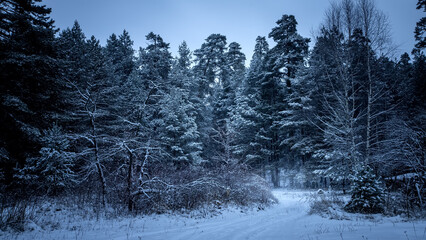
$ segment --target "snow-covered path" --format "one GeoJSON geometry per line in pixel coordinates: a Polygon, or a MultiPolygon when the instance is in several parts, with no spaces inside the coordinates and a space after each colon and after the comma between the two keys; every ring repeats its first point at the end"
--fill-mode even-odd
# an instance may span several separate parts
{"type": "Polygon", "coordinates": [[[219,239],[240,240],[247,239],[272,240],[321,239],[328,240],[337,239],[341,240],[358,239],[382,239],[386,240],[399,239],[417,240],[426,238],[426,221],[406,222],[399,218],[375,218],[375,220],[368,220],[357,218],[350,220],[332,220],[323,218],[319,216],[306,214],[310,204],[306,200],[307,192],[300,192],[280,190],[275,190],[274,193],[280,202],[276,205],[265,210],[259,211],[252,210],[243,212],[235,210],[227,210],[216,216],[204,218],[193,218],[176,215],[158,215],[139,218],[127,218],[119,220],[112,220],[92,221],[64,224],[62,229],[53,231],[35,231],[16,236],[0,235],[0,238],[11,239],[120,239],[151,240],[212,240],[219,239]]]}
{"type": "MultiPolygon", "coordinates": [[[[243,214],[233,213],[225,213],[221,216],[211,219],[204,219],[192,229],[182,229],[178,232],[171,233],[167,236],[174,239],[195,239],[199,240],[224,239],[283,239],[284,236],[290,239],[299,239],[303,230],[298,224],[306,214],[307,208],[307,204],[302,203],[299,194],[290,194],[283,192],[275,192],[281,203],[264,211],[256,211],[243,214]]],[[[154,239],[165,239],[160,237],[154,239]]]]}
{"type": "MultiPolygon", "coordinates": [[[[178,226],[158,231],[147,231],[139,234],[142,239],[179,239],[183,240],[190,239],[205,240],[220,239],[282,239],[283,236],[292,237],[288,239],[299,239],[299,234],[295,231],[288,231],[288,229],[297,229],[297,224],[306,214],[306,204],[301,203],[299,195],[295,193],[294,197],[287,196],[286,201],[281,200],[279,205],[273,207],[263,211],[250,211],[247,213],[235,212],[237,211],[226,212],[216,217],[194,220],[186,219],[187,223],[182,226],[178,223],[175,224],[178,226]]],[[[277,195],[286,194],[283,192],[276,192],[277,195]]]]}
{"type": "Polygon", "coordinates": [[[143,239],[173,239],[184,240],[188,239],[199,240],[226,239],[232,240],[247,239],[350,239],[385,239],[389,240],[394,239],[426,239],[426,222],[407,223],[395,218],[387,218],[378,220],[366,221],[365,219],[343,220],[333,220],[325,219],[319,216],[309,215],[307,213],[309,206],[306,197],[307,193],[281,190],[275,190],[274,193],[279,200],[279,204],[263,211],[255,211],[241,214],[233,212],[224,214],[218,217],[203,219],[182,227],[173,228],[162,231],[151,232],[147,231],[138,235],[143,239]]]}

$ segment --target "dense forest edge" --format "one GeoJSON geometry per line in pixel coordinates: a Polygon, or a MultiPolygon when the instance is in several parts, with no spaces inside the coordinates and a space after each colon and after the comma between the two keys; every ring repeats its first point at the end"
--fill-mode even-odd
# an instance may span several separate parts
{"type": "MultiPolygon", "coordinates": [[[[69,28],[59,31],[49,15],[52,10],[41,4],[41,0],[8,0],[0,2],[0,204],[1,229],[21,229],[30,204],[48,199],[71,202],[77,206],[89,206],[98,214],[113,212],[143,214],[196,209],[209,205],[217,208],[229,204],[263,208],[276,202],[269,187],[278,187],[338,190],[353,197],[344,207],[347,212],[396,214],[411,217],[425,217],[426,185],[425,165],[426,147],[426,85],[425,46],[426,16],[419,20],[413,34],[416,44],[411,54],[404,53],[397,59],[392,59],[393,46],[387,16],[377,8],[373,0],[343,0],[331,4],[315,39],[304,38],[297,31],[296,16],[282,15],[267,37],[273,40],[273,46],[269,46],[266,36],[258,36],[250,65],[245,67],[246,58],[237,42],[227,43],[226,36],[212,33],[198,49],[191,51],[183,40],[176,57],[172,57],[168,44],[161,36],[152,32],[146,35],[147,45],[135,50],[129,33],[111,34],[104,47],[94,36],[86,37],[77,21],[69,28]],[[309,49],[312,40],[315,47],[309,49]]],[[[418,0],[417,10],[426,12],[426,0],[418,0]]]]}

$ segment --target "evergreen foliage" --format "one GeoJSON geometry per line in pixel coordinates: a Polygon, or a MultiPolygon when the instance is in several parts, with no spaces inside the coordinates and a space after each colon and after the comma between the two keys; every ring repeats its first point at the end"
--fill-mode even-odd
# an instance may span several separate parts
{"type": "Polygon", "coordinates": [[[380,182],[373,173],[370,167],[366,166],[356,173],[353,180],[353,184],[351,192],[352,194],[351,199],[345,207],[348,212],[355,212],[372,214],[373,213],[382,213],[384,210],[384,199],[385,197],[384,190],[380,182]]]}
{"type": "Polygon", "coordinates": [[[61,97],[60,84],[56,82],[58,66],[54,41],[54,36],[57,31],[54,26],[54,22],[49,16],[51,9],[41,5],[36,1],[9,0],[1,2],[0,9],[0,96],[0,148],[6,157],[0,167],[0,172],[4,172],[4,179],[7,185],[13,183],[14,167],[21,168],[25,166],[27,159],[37,155],[43,143],[41,141],[42,131],[51,127],[50,119],[56,112],[60,110],[58,104],[61,97]]]}
{"type": "Polygon", "coordinates": [[[44,146],[40,149],[39,156],[27,159],[26,167],[18,170],[18,173],[14,176],[18,181],[22,181],[22,183],[38,190],[45,191],[49,194],[54,195],[73,186],[77,183],[77,174],[75,173],[76,155],[77,154],[70,149],[71,146],[69,141],[63,131],[58,126],[54,125],[52,128],[44,131],[41,140],[44,146]]]}
{"type": "MultiPolygon", "coordinates": [[[[210,34],[201,46],[192,53],[185,41],[180,44],[177,57],[173,59],[168,43],[159,35],[152,32],[146,35],[147,45],[140,48],[136,58],[132,39],[127,31],[109,36],[104,47],[94,36],[87,38],[78,22],[56,35],[57,31],[49,17],[50,9],[41,5],[39,0],[8,0],[0,2],[0,194],[11,192],[22,198],[35,194],[61,195],[73,191],[86,194],[101,206],[126,204],[130,212],[139,206],[144,211],[186,207],[201,206],[214,198],[231,200],[231,195],[250,199],[250,194],[237,194],[238,189],[249,189],[246,181],[253,180],[259,193],[266,189],[266,184],[252,173],[270,177],[274,186],[279,187],[282,182],[279,178],[286,172],[286,183],[290,187],[300,186],[325,187],[330,182],[344,191],[353,182],[352,198],[346,208],[350,212],[378,213],[383,211],[383,188],[371,170],[387,181],[403,174],[417,174],[416,190],[419,204],[424,202],[426,95],[424,40],[424,18],[420,19],[415,30],[416,45],[411,57],[406,52],[397,61],[383,55],[388,31],[386,19],[370,0],[361,0],[356,4],[350,0],[332,6],[310,52],[308,47],[310,40],[298,34],[296,16],[284,14],[268,35],[274,42],[270,49],[266,37],[257,37],[252,59],[247,69],[245,64],[246,58],[238,42],[227,43],[226,35],[210,34]]],[[[426,1],[418,0],[417,8],[424,11],[426,1]]]]}
{"type": "MultiPolygon", "coordinates": [[[[415,38],[417,42],[415,46],[418,50],[423,50],[426,46],[426,36],[423,35],[425,35],[426,27],[426,17],[422,17],[417,23],[415,29],[414,34],[415,32],[415,38]]],[[[426,2],[423,0],[418,0],[417,6],[416,8],[420,10],[423,8],[423,12],[426,12],[426,2]]]]}

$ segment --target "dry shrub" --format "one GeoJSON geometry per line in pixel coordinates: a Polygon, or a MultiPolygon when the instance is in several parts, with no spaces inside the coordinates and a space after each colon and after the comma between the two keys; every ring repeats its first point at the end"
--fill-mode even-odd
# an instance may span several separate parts
{"type": "Polygon", "coordinates": [[[35,212],[34,207],[29,205],[26,201],[21,201],[19,202],[17,201],[7,205],[3,204],[0,209],[0,229],[4,231],[10,229],[14,231],[18,231],[19,232],[27,230],[33,230],[31,229],[27,229],[30,224],[35,218],[35,212]]]}
{"type": "Polygon", "coordinates": [[[196,209],[207,206],[220,208],[224,205],[235,204],[244,206],[255,205],[261,208],[272,203],[276,202],[266,181],[257,175],[251,173],[241,166],[235,165],[230,167],[205,170],[201,168],[190,168],[169,173],[161,177],[154,178],[146,181],[143,188],[138,193],[136,204],[136,209],[146,213],[155,212],[159,213],[167,211],[186,210],[196,209]]]}

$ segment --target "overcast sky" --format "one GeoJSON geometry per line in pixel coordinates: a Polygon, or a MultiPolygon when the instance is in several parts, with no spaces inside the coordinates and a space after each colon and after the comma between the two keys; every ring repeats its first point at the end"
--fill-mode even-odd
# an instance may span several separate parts
{"type": "MultiPolygon", "coordinates": [[[[324,13],[330,4],[330,0],[46,0],[42,3],[53,9],[51,16],[55,21],[58,28],[64,29],[73,25],[74,20],[78,20],[87,38],[93,35],[104,45],[108,37],[113,33],[120,34],[125,29],[129,32],[134,44],[134,49],[146,46],[145,36],[152,31],[162,36],[164,40],[170,44],[172,54],[176,56],[177,48],[184,39],[192,51],[200,47],[206,38],[213,33],[219,33],[225,35],[229,44],[234,41],[240,43],[247,58],[250,59],[254,48],[256,36],[267,36],[279,18],[284,14],[294,14],[298,22],[298,31],[302,36],[313,38],[313,33],[317,31],[320,24],[324,18],[324,13]]],[[[415,9],[417,0],[376,0],[377,7],[388,15],[391,24],[394,43],[399,46],[396,56],[404,52],[410,52],[415,44],[413,31],[416,23],[425,13],[415,9]]]]}

